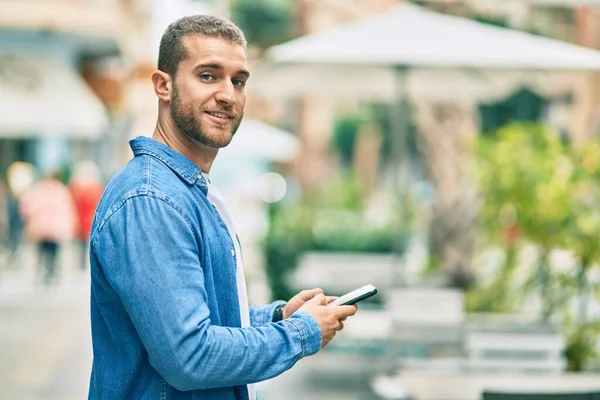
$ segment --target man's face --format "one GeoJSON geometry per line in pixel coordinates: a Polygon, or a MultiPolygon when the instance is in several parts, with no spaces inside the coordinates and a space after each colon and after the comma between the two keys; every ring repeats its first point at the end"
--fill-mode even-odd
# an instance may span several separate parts
{"type": "Polygon", "coordinates": [[[173,84],[173,91],[171,101],[171,112],[173,120],[177,127],[189,137],[209,147],[220,148],[228,145],[240,124],[243,116],[245,104],[245,85],[248,78],[246,55],[242,46],[223,39],[194,35],[184,37],[183,43],[188,56],[180,62],[173,84]]]}

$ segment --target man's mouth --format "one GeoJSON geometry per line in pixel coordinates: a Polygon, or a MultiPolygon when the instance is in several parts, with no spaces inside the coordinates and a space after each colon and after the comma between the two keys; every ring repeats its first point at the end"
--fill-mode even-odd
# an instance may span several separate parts
{"type": "Polygon", "coordinates": [[[204,112],[211,116],[216,118],[217,119],[226,121],[227,120],[233,119],[233,115],[226,113],[222,112],[218,112],[206,111],[204,112]]]}

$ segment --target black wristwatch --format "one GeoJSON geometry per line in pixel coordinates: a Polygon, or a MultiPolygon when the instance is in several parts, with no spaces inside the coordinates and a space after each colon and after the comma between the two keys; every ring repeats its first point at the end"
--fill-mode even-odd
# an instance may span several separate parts
{"type": "Polygon", "coordinates": [[[282,303],[284,304],[279,304],[274,310],[272,318],[272,322],[278,322],[282,320],[283,320],[283,310],[286,305],[286,303],[282,303]]]}

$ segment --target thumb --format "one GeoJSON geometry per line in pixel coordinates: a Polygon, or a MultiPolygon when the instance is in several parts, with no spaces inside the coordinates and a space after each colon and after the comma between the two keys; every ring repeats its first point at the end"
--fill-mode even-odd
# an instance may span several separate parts
{"type": "Polygon", "coordinates": [[[325,295],[321,293],[318,294],[306,302],[308,303],[316,305],[325,305],[327,304],[325,295]]]}
{"type": "Polygon", "coordinates": [[[342,318],[355,315],[357,311],[357,306],[355,305],[352,305],[348,306],[340,306],[336,307],[337,315],[340,318],[342,318]]]}

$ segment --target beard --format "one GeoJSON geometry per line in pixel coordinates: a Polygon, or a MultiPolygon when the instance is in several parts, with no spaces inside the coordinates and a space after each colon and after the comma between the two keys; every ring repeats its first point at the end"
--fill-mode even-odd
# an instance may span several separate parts
{"type": "MultiPolygon", "coordinates": [[[[215,148],[221,148],[226,146],[230,143],[240,124],[243,116],[243,112],[239,115],[235,115],[230,124],[223,125],[201,120],[202,110],[199,115],[190,105],[183,104],[176,86],[174,84],[171,105],[171,115],[176,127],[188,137],[208,147],[215,148]]],[[[226,108],[217,106],[209,111],[221,111],[232,112],[231,108],[226,108]]]]}

